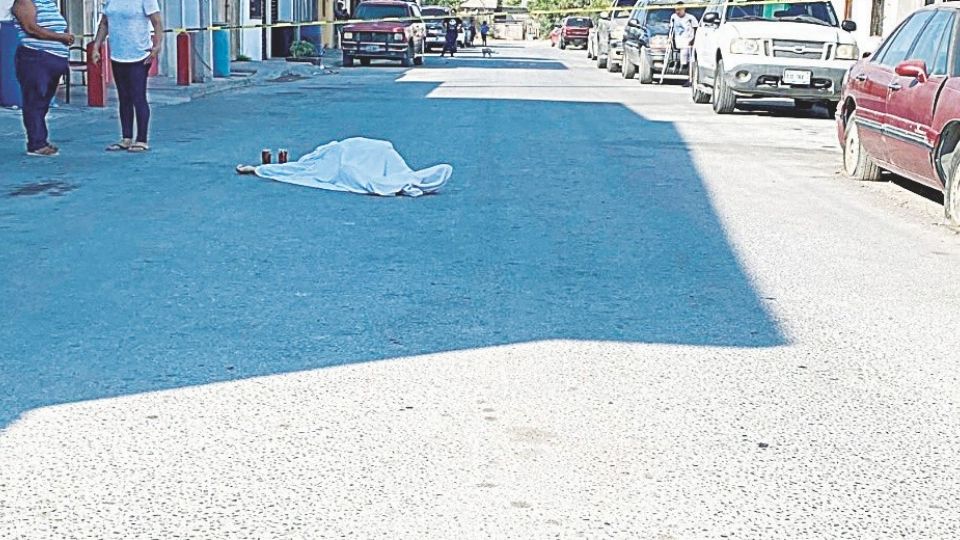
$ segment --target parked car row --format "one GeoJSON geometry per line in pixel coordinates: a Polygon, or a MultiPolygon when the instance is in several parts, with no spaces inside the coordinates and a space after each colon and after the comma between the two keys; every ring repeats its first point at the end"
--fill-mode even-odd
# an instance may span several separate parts
{"type": "Polygon", "coordinates": [[[675,0],[640,0],[623,18],[617,15],[630,0],[613,0],[609,11],[601,13],[597,23],[590,25],[586,48],[587,57],[596,60],[597,66],[647,84],[663,78],[663,74],[681,75],[688,81],[694,103],[710,103],[717,114],[732,113],[741,99],[768,98],[791,98],[798,109],[810,109],[819,102],[836,121],[845,174],[859,180],[880,180],[884,170],[943,191],[946,218],[955,225],[960,225],[960,58],[960,5],[949,3],[926,6],[907,17],[873,54],[861,55],[853,35],[856,25],[851,21],[840,21],[829,1],[769,3],[715,0],[687,10],[699,19],[687,71],[676,68],[677,48],[671,33],[671,18],[675,0]]]}

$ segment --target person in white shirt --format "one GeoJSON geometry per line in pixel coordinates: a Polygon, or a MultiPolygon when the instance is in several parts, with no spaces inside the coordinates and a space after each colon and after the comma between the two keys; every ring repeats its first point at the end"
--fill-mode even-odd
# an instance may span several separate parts
{"type": "Polygon", "coordinates": [[[148,150],[147,140],[150,111],[146,93],[149,70],[158,57],[162,45],[163,29],[158,0],[106,0],[103,6],[103,12],[94,42],[93,63],[100,64],[100,48],[109,36],[109,55],[119,100],[119,111],[122,135],[121,141],[107,147],[107,151],[119,151],[142,152],[148,150]],[[136,138],[134,138],[134,118],[136,122],[136,138]]]}
{"type": "Polygon", "coordinates": [[[670,28],[673,35],[674,43],[675,47],[680,51],[680,60],[682,69],[686,68],[690,61],[698,20],[693,15],[686,13],[685,8],[682,2],[676,3],[675,13],[671,16],[670,23],[670,28]]]}

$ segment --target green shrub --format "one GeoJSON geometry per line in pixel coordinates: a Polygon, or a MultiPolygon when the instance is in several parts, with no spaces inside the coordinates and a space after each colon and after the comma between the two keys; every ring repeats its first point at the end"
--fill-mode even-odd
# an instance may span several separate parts
{"type": "Polygon", "coordinates": [[[313,44],[307,41],[301,41],[295,41],[290,48],[290,53],[293,58],[300,58],[311,57],[316,56],[316,49],[313,44]]]}

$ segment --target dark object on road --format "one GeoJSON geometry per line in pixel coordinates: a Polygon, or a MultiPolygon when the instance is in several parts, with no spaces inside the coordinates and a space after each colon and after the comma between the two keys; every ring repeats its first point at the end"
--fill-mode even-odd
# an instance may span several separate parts
{"type": "Polygon", "coordinates": [[[376,0],[361,3],[357,9],[355,17],[366,22],[348,24],[343,28],[342,37],[343,67],[353,67],[355,59],[365,66],[369,65],[373,59],[399,60],[404,67],[409,67],[422,64],[426,46],[426,30],[419,7],[414,3],[392,0],[376,0]]]}
{"type": "Polygon", "coordinates": [[[956,151],[960,137],[960,60],[949,53],[960,46],[960,38],[951,31],[960,9],[952,4],[938,4],[915,12],[901,25],[902,29],[883,42],[874,58],[860,60],[849,70],[841,97],[842,108],[837,116],[838,137],[843,148],[843,169],[849,177],[863,181],[881,180],[882,168],[944,192],[944,215],[951,224],[960,226],[960,160],[956,151]]]}
{"type": "Polygon", "coordinates": [[[484,47],[481,49],[482,57],[491,57],[491,59],[494,52],[491,48],[487,47],[484,47]]]}
{"type": "Polygon", "coordinates": [[[759,442],[761,443],[758,443],[759,448],[768,448],[769,446],[769,444],[764,442],[759,442]]]}

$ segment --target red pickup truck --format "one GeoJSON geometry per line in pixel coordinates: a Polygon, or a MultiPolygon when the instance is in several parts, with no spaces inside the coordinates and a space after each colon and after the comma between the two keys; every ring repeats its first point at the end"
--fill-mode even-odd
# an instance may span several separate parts
{"type": "Polygon", "coordinates": [[[364,66],[369,65],[372,59],[386,59],[399,60],[404,67],[422,64],[426,47],[426,30],[419,7],[415,3],[396,0],[374,0],[361,3],[357,8],[354,18],[365,21],[343,26],[341,44],[343,55],[343,67],[352,67],[356,58],[364,66]]]}
{"type": "Polygon", "coordinates": [[[565,49],[569,44],[586,48],[590,29],[593,25],[592,19],[588,17],[568,17],[564,19],[559,32],[558,43],[560,49],[565,49]]]}
{"type": "Polygon", "coordinates": [[[838,135],[844,151],[843,168],[847,175],[859,180],[879,180],[883,169],[943,191],[945,215],[952,224],[960,225],[960,157],[956,150],[960,139],[960,55],[955,54],[960,44],[960,6],[952,4],[936,4],[914,12],[884,41],[873,55],[852,66],[846,76],[837,119],[838,135]]]}

